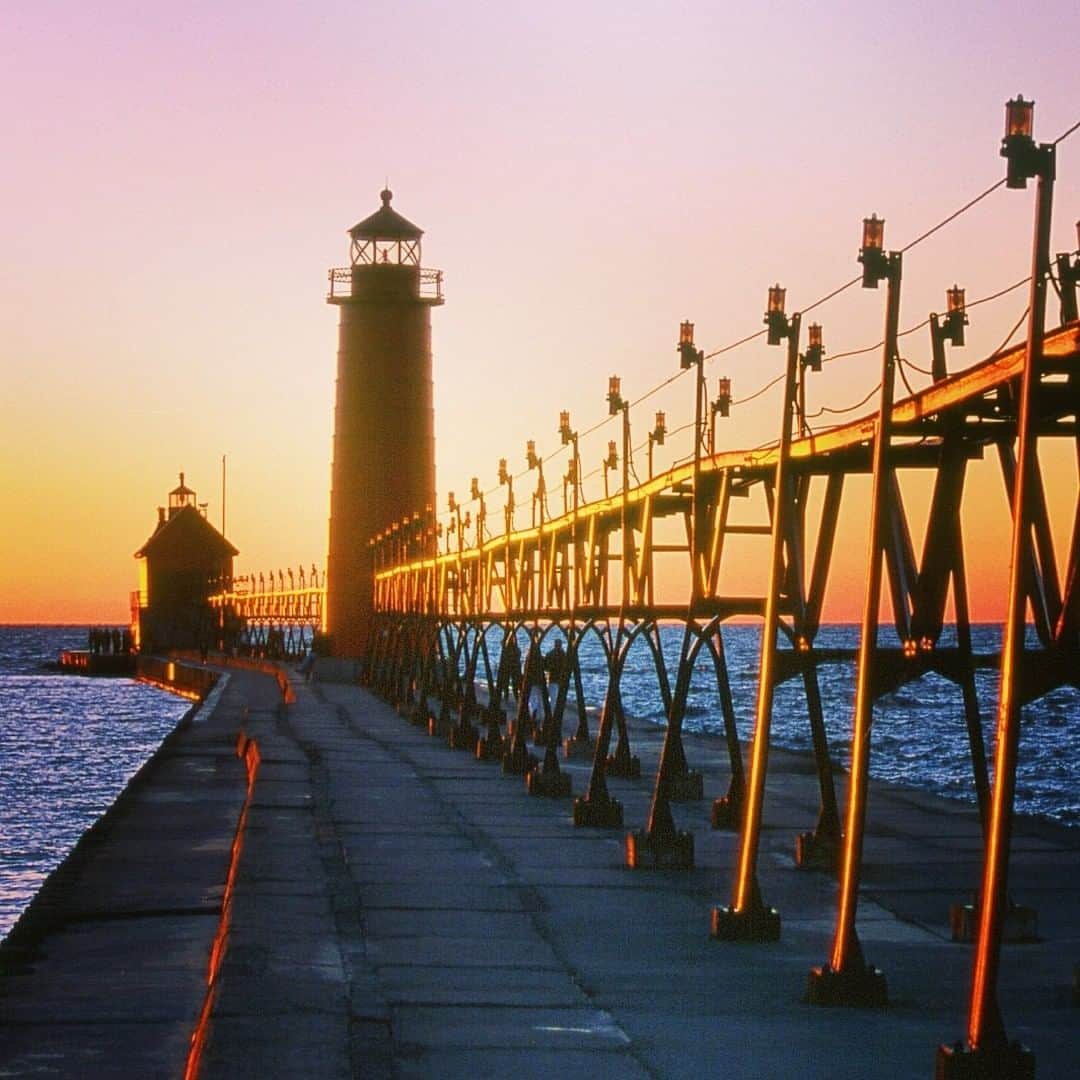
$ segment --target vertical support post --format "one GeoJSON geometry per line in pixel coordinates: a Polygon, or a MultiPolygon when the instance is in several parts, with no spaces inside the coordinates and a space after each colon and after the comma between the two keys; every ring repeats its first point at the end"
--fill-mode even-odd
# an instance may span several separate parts
{"type": "Polygon", "coordinates": [[[528,752],[525,740],[525,729],[529,721],[529,700],[534,679],[543,679],[542,660],[538,633],[535,628],[529,633],[529,643],[520,680],[516,717],[509,746],[502,760],[502,771],[505,773],[525,776],[537,766],[537,759],[528,752]]]}
{"type": "Polygon", "coordinates": [[[610,623],[607,630],[607,639],[610,647],[607,653],[608,667],[608,682],[596,738],[591,771],[586,794],[574,800],[572,820],[575,826],[587,826],[617,828],[623,827],[623,808],[621,803],[610,795],[606,782],[608,767],[608,752],[612,731],[617,715],[621,713],[620,684],[624,622],[621,613],[614,641],[610,635],[610,623]]]}
{"type": "Polygon", "coordinates": [[[691,585],[691,611],[702,595],[701,546],[703,536],[702,519],[704,511],[700,480],[702,451],[704,402],[706,393],[704,371],[704,350],[697,350],[694,357],[695,369],[695,411],[693,477],[693,504],[691,516],[691,529],[690,544],[692,556],[693,579],[691,585]]]}
{"type": "Polygon", "coordinates": [[[938,313],[930,313],[929,321],[932,349],[931,374],[934,382],[941,381],[947,377],[944,341],[938,313]]]}
{"type": "Polygon", "coordinates": [[[568,759],[592,754],[595,746],[588,729],[585,697],[580,665],[579,652],[580,643],[585,633],[577,624],[576,615],[572,610],[570,622],[568,657],[568,673],[564,698],[569,696],[569,681],[573,680],[578,716],[577,726],[573,735],[564,740],[563,745],[564,756],[568,759]]]}
{"type": "Polygon", "coordinates": [[[728,940],[779,940],[780,918],[777,912],[763,904],[757,878],[757,864],[776,674],[777,637],[779,628],[780,598],[786,576],[785,547],[788,540],[793,499],[790,464],[794,414],[796,410],[800,314],[791,316],[787,331],[788,341],[781,426],[775,477],[775,495],[773,503],[769,584],[765,602],[751,766],[743,817],[738,865],[730,907],[715,907],[712,914],[712,935],[728,940]]]}
{"type": "Polygon", "coordinates": [[[938,1056],[939,1075],[987,1075],[993,1061],[1000,1065],[1005,1056],[1012,1063],[1009,1076],[1034,1077],[1034,1057],[1018,1043],[1008,1043],[996,993],[1005,915],[1008,904],[1007,883],[1021,716],[1021,666],[1024,643],[1027,600],[1024,577],[1032,541],[1032,490],[1037,459],[1037,399],[1042,363],[1055,163],[1054,145],[1032,146],[1037,189],[1025,365],[1019,377],[1017,416],[1017,464],[1012,503],[1013,525],[1010,552],[1010,570],[1002,650],[993,784],[967,1033],[969,1061],[956,1048],[942,1047],[938,1056]]]}
{"type": "Polygon", "coordinates": [[[621,537],[622,554],[621,559],[621,596],[620,605],[624,610],[627,606],[630,589],[630,553],[633,546],[628,511],[628,502],[631,440],[630,436],[629,403],[624,401],[621,408],[622,420],[622,462],[621,537]]]}
{"type": "Polygon", "coordinates": [[[882,260],[881,272],[888,284],[878,420],[872,455],[872,487],[866,587],[857,664],[857,679],[838,916],[830,961],[810,972],[807,998],[814,1004],[883,1005],[888,997],[883,973],[864,962],[855,924],[860,879],[869,779],[870,734],[873,716],[877,645],[885,535],[891,480],[889,457],[902,271],[901,252],[879,253],[882,260]]]}
{"type": "Polygon", "coordinates": [[[717,626],[714,636],[713,651],[718,693],[724,725],[724,736],[728,753],[730,773],[729,788],[725,795],[714,799],[710,813],[711,828],[733,830],[741,828],[746,792],[746,780],[736,724],[736,720],[725,651],[721,629],[717,626]]]}
{"type": "Polygon", "coordinates": [[[806,415],[806,374],[807,364],[799,361],[798,368],[797,407],[798,427],[798,435],[799,439],[805,438],[809,431],[806,415]]]}
{"type": "MultiPolygon", "coordinates": [[[[610,739],[610,726],[607,740],[604,745],[605,775],[633,779],[640,779],[640,758],[632,754],[627,724],[621,696],[621,679],[630,642],[625,609],[621,609],[619,615],[619,629],[617,634],[615,654],[618,658],[614,676],[615,693],[612,699],[610,716],[617,733],[616,746],[613,754],[607,755],[610,739]]],[[[609,711],[605,703],[605,715],[609,711]]],[[[600,761],[599,754],[594,760],[600,761]]]]}

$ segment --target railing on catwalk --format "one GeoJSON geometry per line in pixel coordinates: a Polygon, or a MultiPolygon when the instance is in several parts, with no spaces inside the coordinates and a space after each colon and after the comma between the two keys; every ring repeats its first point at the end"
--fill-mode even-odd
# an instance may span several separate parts
{"type": "Polygon", "coordinates": [[[268,659],[288,659],[301,656],[311,648],[317,635],[324,631],[325,575],[313,563],[308,571],[303,568],[244,574],[220,583],[209,599],[209,605],[219,613],[221,645],[228,652],[268,659]]]}
{"type": "MultiPolygon", "coordinates": [[[[769,288],[764,329],[707,355],[695,345],[694,323],[679,327],[679,372],[635,401],[627,401],[619,378],[609,379],[607,418],[580,434],[564,410],[559,419],[560,447],[545,461],[528,442],[525,471],[516,475],[500,460],[497,487],[485,492],[474,478],[467,507],[450,494],[446,517],[429,512],[393,524],[372,541],[377,629],[367,671],[371,687],[451,743],[527,776],[534,795],[570,795],[556,752],[592,757],[588,787],[572,804],[575,824],[622,827],[623,811],[606,786],[609,776],[638,776],[623,703],[623,679],[630,649],[649,657],[667,722],[647,823],[626,837],[628,866],[691,867],[694,836],[677,828],[672,804],[704,797],[702,776],[687,759],[682,734],[693,673],[701,661],[715,681],[731,773],[727,790],[712,803],[712,824],[738,833],[738,860],[728,903],[713,910],[711,933],[722,940],[762,941],[780,936],[780,916],[766,901],[757,875],[776,688],[791,679],[802,685],[816,770],[819,810],[796,845],[798,864],[837,872],[840,889],[832,951],[809,975],[809,1001],[820,1004],[879,1005],[887,1000],[885,976],[864,957],[857,926],[874,709],[880,697],[933,672],[958,686],[963,702],[965,739],[985,841],[983,883],[970,925],[976,945],[966,1041],[939,1050],[938,1076],[992,1075],[1034,1074],[1029,1052],[1007,1039],[997,996],[997,975],[1008,905],[1007,875],[1021,707],[1061,685],[1076,685],[1080,668],[1080,526],[1063,554],[1055,550],[1038,448],[1054,439],[1080,444],[1080,333],[1076,301],[1080,252],[1051,255],[1050,225],[1056,143],[1034,143],[1032,104],[1019,97],[1007,105],[1005,178],[901,250],[885,249],[883,219],[864,219],[859,275],[797,313],[786,313],[786,289],[769,288]],[[945,312],[906,330],[899,329],[903,254],[1002,187],[1021,188],[1037,182],[1031,274],[991,295],[969,302],[958,285],[948,289],[945,312]],[[962,518],[969,464],[989,450],[997,456],[1012,535],[1001,654],[987,657],[973,648],[962,518]],[[858,648],[844,652],[817,646],[841,511],[857,478],[870,476],[863,604],[858,648]],[[801,345],[804,316],[851,287],[876,288],[885,285],[884,335],[876,346],[827,355],[817,321],[801,345]],[[738,616],[760,619],[763,626],[750,758],[744,763],[725,648],[725,623],[738,616]],[[820,668],[843,658],[856,663],[846,807],[838,802],[822,704],[820,668]],[[1027,309],[1002,346],[978,364],[949,374],[945,346],[962,347],[972,311],[1027,285],[1027,309]],[[808,380],[828,362],[879,351],[881,377],[868,396],[846,409],[807,410],[808,380]],[[725,376],[710,397],[705,363],[762,336],[785,350],[782,374],[739,401],[725,376]],[[779,386],[780,423],[777,441],[751,450],[720,450],[716,433],[730,411],[779,386]],[[630,409],[684,375],[693,383],[693,419],[673,432],[660,410],[645,442],[633,446],[630,409]],[[991,778],[974,678],[978,666],[1000,668],[995,767],[991,778]],[[585,642],[603,654],[607,680],[595,732],[588,729],[581,656],[585,642]],[[921,475],[932,480],[921,551],[909,527],[907,478],[921,475]],[[542,763],[527,752],[530,687],[544,678],[544,663],[557,693],[536,708],[542,763]],[[583,476],[581,443],[612,418],[621,428],[594,470],[583,476]],[[931,363],[922,369],[900,355],[901,338],[928,326],[931,363]],[[653,452],[688,431],[691,453],[656,472],[653,452]],[[656,599],[660,569],[687,587],[678,603],[656,599]],[[682,641],[674,665],[664,656],[663,623],[677,623],[682,641]],[[815,431],[810,422],[867,407],[876,396],[876,410],[815,431]],[[1060,297],[1060,327],[1045,331],[1048,287],[1060,297]],[[513,738],[503,736],[504,705],[518,688],[513,738]],[[884,587],[888,587],[895,640],[879,626],[884,587]],[[740,555],[753,543],[767,548],[762,570],[740,555]],[[571,693],[576,704],[576,729],[562,739],[571,693]],[[549,491],[553,458],[566,453],[565,470],[549,491]],[[529,523],[519,524],[522,485],[529,485],[529,523]],[[505,500],[492,528],[487,502],[501,491],[505,500]],[[584,481],[602,484],[602,495],[586,500],[584,481]],[[638,478],[635,457],[645,450],[646,473],[638,478]],[[1026,318],[1026,340],[1008,344],[1026,318]],[[911,372],[929,380],[914,390],[911,372]]],[[[1074,475],[1071,514],[1080,522],[1074,475]]]]}

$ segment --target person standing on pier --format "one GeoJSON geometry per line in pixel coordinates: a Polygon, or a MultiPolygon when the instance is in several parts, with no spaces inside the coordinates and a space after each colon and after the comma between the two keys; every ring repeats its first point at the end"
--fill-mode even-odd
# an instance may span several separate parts
{"type": "Polygon", "coordinates": [[[553,687],[557,693],[566,669],[566,654],[560,639],[556,639],[552,649],[546,656],[544,660],[544,668],[547,675],[548,695],[550,701],[550,691],[553,687]]]}
{"type": "Polygon", "coordinates": [[[522,681],[527,700],[528,710],[534,727],[546,718],[549,708],[545,676],[545,663],[541,653],[540,635],[538,630],[534,629],[525,661],[525,667],[522,681]]]}
{"type": "Polygon", "coordinates": [[[496,695],[496,703],[501,706],[505,700],[508,704],[511,693],[516,702],[520,692],[521,668],[521,654],[516,638],[516,633],[512,630],[507,636],[503,644],[497,676],[496,695]]]}

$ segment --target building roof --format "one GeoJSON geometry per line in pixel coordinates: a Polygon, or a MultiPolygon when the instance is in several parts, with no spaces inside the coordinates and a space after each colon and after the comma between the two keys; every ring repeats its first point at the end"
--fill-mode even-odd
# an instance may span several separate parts
{"type": "Polygon", "coordinates": [[[388,188],[381,191],[382,206],[378,211],[353,226],[348,232],[353,239],[385,238],[390,239],[417,239],[423,235],[424,231],[391,208],[392,193],[388,188]]]}
{"type": "Polygon", "coordinates": [[[159,524],[155,531],[135,554],[135,558],[143,558],[158,553],[170,553],[199,547],[216,556],[236,556],[240,552],[193,506],[185,506],[180,508],[171,516],[159,524]]]}

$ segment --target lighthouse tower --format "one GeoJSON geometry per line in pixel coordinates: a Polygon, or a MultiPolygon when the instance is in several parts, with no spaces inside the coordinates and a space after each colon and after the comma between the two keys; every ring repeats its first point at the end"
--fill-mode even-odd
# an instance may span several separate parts
{"type": "Polygon", "coordinates": [[[383,189],[381,209],[349,229],[351,266],[330,271],[329,302],[340,310],[327,579],[327,628],[335,656],[362,659],[367,653],[373,609],[373,558],[369,540],[391,524],[433,508],[435,491],[434,424],[430,308],[443,303],[441,272],[421,268],[421,230],[391,207],[392,191],[383,189]]]}

